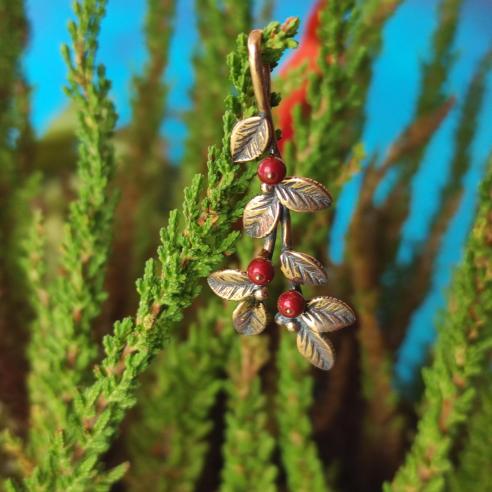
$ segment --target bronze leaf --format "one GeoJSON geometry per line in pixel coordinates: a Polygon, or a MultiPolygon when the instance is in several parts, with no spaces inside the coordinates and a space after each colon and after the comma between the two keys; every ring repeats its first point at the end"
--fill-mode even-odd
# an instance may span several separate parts
{"type": "Polygon", "coordinates": [[[267,324],[268,318],[265,306],[262,302],[256,302],[251,299],[242,302],[237,306],[233,313],[233,324],[237,332],[243,335],[256,335],[262,332],[266,328],[267,324]]]}
{"type": "Polygon", "coordinates": [[[289,279],[299,283],[314,285],[321,285],[327,283],[327,274],[325,269],[319,261],[310,255],[290,250],[284,250],[280,256],[281,268],[284,275],[289,279]]]}
{"type": "Polygon", "coordinates": [[[317,333],[310,330],[305,327],[302,327],[297,334],[297,347],[300,353],[315,366],[323,370],[329,370],[333,366],[335,357],[334,350],[330,342],[325,340],[317,333]]]}
{"type": "Polygon", "coordinates": [[[231,134],[231,151],[233,162],[247,162],[255,159],[264,153],[268,146],[271,139],[271,131],[270,126],[267,120],[264,116],[253,116],[239,121],[234,127],[231,134]]]}
{"type": "Polygon", "coordinates": [[[243,226],[246,233],[250,236],[256,238],[263,238],[272,232],[276,225],[280,214],[280,204],[273,193],[267,193],[255,197],[245,206],[243,217],[243,226]]]}
{"type": "Polygon", "coordinates": [[[216,295],[228,300],[242,300],[252,295],[256,287],[249,279],[246,273],[236,270],[229,269],[212,273],[207,280],[209,285],[216,295]]]}
{"type": "Polygon", "coordinates": [[[291,210],[298,212],[307,212],[321,210],[331,205],[332,199],[328,191],[323,185],[312,179],[292,176],[285,178],[282,182],[275,186],[275,191],[279,200],[283,205],[291,210]]]}
{"type": "Polygon", "coordinates": [[[335,298],[322,296],[314,298],[308,302],[305,312],[298,317],[310,328],[318,333],[335,331],[355,323],[356,317],[352,309],[343,302],[335,298]]]}

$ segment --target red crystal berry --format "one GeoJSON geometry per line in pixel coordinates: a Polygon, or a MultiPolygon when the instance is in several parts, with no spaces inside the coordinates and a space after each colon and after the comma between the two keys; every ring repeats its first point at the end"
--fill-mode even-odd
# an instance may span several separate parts
{"type": "Polygon", "coordinates": [[[271,282],[274,276],[274,268],[271,262],[264,258],[254,258],[250,263],[247,269],[247,273],[249,278],[254,284],[264,286],[271,282]]]}
{"type": "Polygon", "coordinates": [[[258,175],[261,181],[267,184],[274,185],[280,183],[284,178],[286,174],[286,167],[282,160],[276,157],[271,156],[266,158],[259,164],[258,171],[258,175]]]}
{"type": "Polygon", "coordinates": [[[305,311],[305,300],[303,296],[298,292],[294,290],[290,290],[283,293],[279,296],[277,304],[278,310],[280,314],[288,318],[294,318],[298,316],[305,311]]]}

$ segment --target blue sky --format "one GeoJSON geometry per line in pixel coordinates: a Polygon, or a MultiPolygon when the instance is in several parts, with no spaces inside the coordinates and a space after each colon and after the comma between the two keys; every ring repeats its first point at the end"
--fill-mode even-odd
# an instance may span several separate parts
{"type": "MultiPolygon", "coordinates": [[[[436,25],[437,0],[406,0],[386,27],[382,54],[376,64],[367,106],[367,123],[363,140],[367,152],[384,151],[412,117],[420,77],[419,66],[429,52],[431,34],[436,25]]],[[[455,49],[460,57],[449,79],[449,91],[457,96],[458,104],[441,128],[426,154],[426,166],[414,180],[412,210],[404,230],[404,240],[400,255],[400,261],[407,261],[415,245],[425,237],[431,214],[437,205],[438,190],[443,186],[453,148],[450,144],[463,95],[478,60],[492,44],[492,4],[486,0],[466,0],[464,6],[455,49]]],[[[485,158],[492,148],[492,94],[489,88],[478,134],[474,144],[472,169],[466,179],[466,192],[460,210],[447,235],[435,272],[433,291],[414,317],[406,342],[400,353],[395,375],[400,384],[410,381],[434,337],[433,321],[444,300],[443,291],[449,281],[452,267],[460,257],[463,241],[472,218],[476,188],[485,158]]],[[[66,104],[63,87],[66,70],[60,55],[60,44],[67,41],[66,22],[71,16],[70,2],[66,0],[45,0],[28,0],[29,15],[32,23],[31,41],[25,61],[27,75],[34,88],[33,119],[36,132],[41,135],[66,104]]],[[[107,15],[102,28],[99,59],[107,65],[109,78],[113,81],[113,94],[120,116],[120,124],[124,125],[129,119],[129,84],[131,75],[139,70],[144,60],[141,30],[145,8],[145,0],[110,0],[107,15]]],[[[190,60],[196,38],[192,0],[179,0],[175,35],[172,42],[170,62],[166,77],[171,87],[169,105],[171,117],[162,128],[169,141],[171,155],[177,160],[181,154],[185,129],[178,116],[188,105],[188,92],[193,82],[190,60]]],[[[344,190],[338,204],[339,213],[334,226],[331,254],[338,262],[343,256],[343,239],[358,193],[359,179],[355,178],[344,190]]],[[[313,0],[278,0],[274,18],[280,20],[290,16],[298,16],[304,21],[313,4],[313,0]]]]}

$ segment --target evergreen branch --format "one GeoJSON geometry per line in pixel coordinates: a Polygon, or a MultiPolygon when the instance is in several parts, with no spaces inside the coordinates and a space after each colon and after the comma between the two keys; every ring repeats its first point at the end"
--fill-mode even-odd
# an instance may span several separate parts
{"type": "Polygon", "coordinates": [[[281,336],[279,350],[277,356],[277,365],[279,369],[278,390],[276,402],[279,439],[282,461],[287,474],[287,482],[289,490],[303,492],[319,492],[332,490],[327,483],[324,473],[324,466],[320,459],[316,445],[312,438],[312,424],[309,416],[312,404],[313,379],[304,360],[295,352],[291,337],[287,335],[281,336]]]}
{"type": "MultiPolygon", "coordinates": [[[[416,103],[414,120],[433,114],[439,108],[444,107],[448,97],[446,89],[446,83],[455,59],[453,43],[456,35],[461,7],[463,0],[442,0],[439,11],[439,21],[438,26],[433,36],[433,48],[430,60],[422,65],[423,72],[419,95],[416,103]]],[[[429,138],[413,148],[412,152],[403,157],[399,165],[399,172],[396,182],[381,208],[386,223],[385,234],[388,239],[385,248],[387,252],[387,270],[391,271],[396,269],[396,255],[399,249],[401,240],[401,229],[408,215],[411,197],[410,183],[421,165],[432,134],[429,134],[429,138]]]]}
{"type": "Polygon", "coordinates": [[[105,12],[105,0],[85,0],[73,3],[77,21],[68,24],[74,53],[65,45],[62,50],[69,72],[67,94],[78,110],[78,173],[79,187],[76,200],[71,203],[60,264],[62,274],[50,288],[48,294],[50,330],[33,330],[30,351],[33,365],[29,380],[29,387],[32,406],[32,419],[31,432],[34,455],[45,456],[48,437],[55,429],[66,428],[68,420],[68,403],[77,398],[79,385],[88,379],[90,365],[96,355],[96,348],[91,339],[91,323],[99,313],[101,304],[105,297],[103,289],[104,271],[110,240],[112,216],[115,202],[109,188],[114,169],[113,147],[111,143],[116,119],[114,107],[109,97],[110,83],[105,76],[103,65],[96,66],[97,39],[101,20],[105,12]]]}
{"type": "Polygon", "coordinates": [[[490,472],[492,465],[492,439],[489,431],[492,420],[492,379],[489,367],[477,388],[477,404],[467,423],[467,438],[459,457],[459,464],[455,469],[449,480],[449,491],[458,492],[469,490],[473,490],[477,492],[486,492],[492,489],[492,479],[490,472]]]}
{"type": "Polygon", "coordinates": [[[191,92],[192,108],[184,117],[188,132],[185,144],[185,151],[181,164],[182,179],[183,183],[188,184],[196,172],[206,172],[206,160],[208,147],[220,139],[222,130],[219,122],[225,106],[219,103],[223,98],[223,94],[230,92],[231,84],[228,78],[228,68],[224,61],[231,46],[239,33],[246,32],[251,28],[252,20],[252,0],[247,0],[240,2],[233,0],[195,0],[195,6],[199,36],[200,41],[193,58],[195,82],[191,92]]]}
{"type": "MultiPolygon", "coordinates": [[[[139,402],[139,419],[131,426],[130,447],[132,458],[132,472],[129,478],[133,488],[146,490],[150,483],[157,490],[195,490],[200,476],[207,480],[210,475],[201,473],[210,444],[210,432],[214,424],[210,411],[216,402],[218,391],[224,389],[224,373],[232,350],[238,352],[238,338],[230,324],[232,311],[230,303],[226,308],[216,297],[211,297],[194,314],[195,321],[183,341],[176,340],[150,368],[148,381],[143,385],[139,402]]],[[[248,261],[254,252],[254,247],[248,237],[238,243],[238,255],[241,263],[248,261]]],[[[236,404],[243,405],[243,400],[233,398],[239,394],[236,390],[230,396],[228,412],[235,414],[236,404]]],[[[244,430],[240,433],[228,431],[229,446],[236,446],[233,442],[236,437],[248,435],[244,430]]],[[[257,461],[256,454],[243,455],[243,464],[247,469],[249,460],[257,461]]],[[[226,454],[224,458],[227,467],[230,456],[226,454]]],[[[257,385],[257,376],[250,381],[257,385]]]]}
{"type": "MultiPolygon", "coordinates": [[[[268,465],[273,449],[272,438],[267,427],[266,400],[261,394],[261,379],[258,371],[269,358],[264,339],[258,346],[245,345],[230,326],[231,306],[225,309],[222,303],[213,298],[204,306],[199,308],[195,315],[196,321],[185,341],[167,350],[159,364],[152,366],[151,373],[158,380],[144,388],[152,392],[140,404],[143,414],[133,429],[133,453],[138,468],[137,475],[131,481],[137,489],[150,483],[165,490],[196,490],[209,444],[206,440],[213,424],[210,414],[211,407],[215,403],[218,390],[227,389],[228,402],[225,419],[226,423],[225,441],[223,447],[223,478],[222,489],[227,490],[245,490],[253,479],[263,481],[261,486],[267,489],[273,489],[276,473],[274,464],[268,465]],[[230,378],[229,382],[223,380],[223,372],[227,365],[230,378]],[[254,420],[244,415],[252,413],[252,405],[255,411],[254,420]],[[150,448],[153,452],[151,460],[145,451],[150,448]],[[255,452],[249,452],[254,445],[255,452]]],[[[241,265],[248,261],[254,252],[254,246],[248,238],[238,244],[238,254],[241,265]]],[[[201,475],[201,480],[211,481],[210,474],[201,475]]]]}
{"type": "Polygon", "coordinates": [[[141,74],[133,77],[134,94],[132,100],[132,119],[130,127],[130,133],[132,142],[132,158],[137,159],[143,158],[147,159],[155,148],[166,107],[167,86],[162,82],[162,77],[169,60],[169,47],[173,30],[173,23],[176,6],[175,0],[147,0],[147,8],[144,31],[148,59],[141,74]]]}
{"type": "MultiPolygon", "coordinates": [[[[255,112],[247,55],[246,36],[239,36],[236,50],[228,59],[232,80],[238,93],[226,99],[226,111],[223,119],[224,133],[221,145],[210,149],[207,188],[202,175],[197,175],[186,191],[181,213],[174,211],[170,214],[168,226],[161,231],[161,244],[158,249],[158,260],[148,260],[143,277],[136,284],[141,299],[135,318],[126,318],[115,324],[113,335],[104,338],[105,357],[96,372],[96,381],[80,393],[72,408],[70,424],[61,435],[52,433],[50,446],[35,472],[23,482],[29,490],[62,490],[68,492],[87,490],[96,474],[101,455],[107,450],[125,414],[134,404],[138,376],[144,372],[162,347],[169,327],[182,318],[182,312],[200,292],[199,279],[206,276],[220,264],[223,254],[231,251],[239,234],[230,230],[242,211],[243,197],[253,173],[243,173],[240,167],[231,162],[229,143],[232,127],[237,119],[255,112]],[[68,469],[72,469],[71,474],[63,473],[68,469]]],[[[298,28],[298,19],[289,19],[282,25],[273,22],[263,31],[264,61],[274,66],[285,49],[297,45],[292,39],[298,28]]]]}
{"type": "MultiPolygon", "coordinates": [[[[269,390],[265,390],[267,365],[271,358],[268,345],[268,339],[253,337],[238,337],[231,325],[231,312],[227,310],[218,319],[219,323],[225,327],[222,338],[225,342],[222,356],[225,357],[224,368],[228,377],[224,382],[227,399],[227,406],[225,416],[225,435],[222,451],[223,464],[221,472],[221,489],[225,492],[250,490],[252,483],[258,484],[260,490],[276,490],[277,465],[274,461],[273,453],[275,445],[272,435],[271,422],[272,413],[269,408],[273,402],[268,397],[269,390]]],[[[241,266],[247,264],[255,254],[255,246],[249,237],[243,236],[243,240],[239,242],[237,250],[238,261],[241,266]]]]}
{"type": "Polygon", "coordinates": [[[196,482],[202,471],[208,446],[207,438],[213,426],[210,413],[218,392],[223,387],[219,373],[223,368],[224,352],[228,351],[225,345],[230,345],[230,334],[220,329],[221,317],[230,316],[230,312],[224,313],[223,302],[212,300],[198,312],[197,321],[190,329],[186,340],[171,340],[165,351],[152,367],[150,376],[152,380],[143,385],[139,398],[138,419],[132,426],[129,441],[132,466],[128,480],[134,490],[164,492],[171,491],[190,492],[196,489],[196,482]]]}
{"type": "MultiPolygon", "coordinates": [[[[387,1],[375,0],[361,4],[352,0],[345,0],[338,2],[328,2],[320,9],[320,26],[318,35],[320,40],[320,51],[318,59],[319,71],[310,77],[307,95],[307,101],[311,109],[307,116],[303,117],[299,107],[295,115],[295,154],[297,163],[302,163],[302,171],[311,176],[323,169],[323,179],[330,183],[336,183],[340,165],[348,161],[355,144],[359,141],[364,123],[364,107],[372,71],[371,64],[380,51],[382,27],[401,0],[391,0],[387,1]]],[[[287,149],[287,156],[293,150],[287,149]]]]}
{"type": "Polygon", "coordinates": [[[456,144],[450,166],[449,178],[440,194],[442,198],[440,208],[432,219],[428,238],[408,266],[398,269],[395,273],[399,282],[394,283],[391,289],[393,299],[391,317],[385,324],[392,327],[390,335],[392,347],[397,347],[401,343],[412,314],[425,298],[431,285],[434,264],[441,247],[443,238],[450,222],[459,206],[463,192],[463,179],[469,168],[471,161],[470,154],[484,97],[486,79],[492,65],[492,51],[482,58],[466,92],[454,140],[456,144]]]}
{"type": "MultiPolygon", "coordinates": [[[[309,80],[307,98],[311,111],[306,115],[299,106],[294,113],[295,143],[288,143],[286,147],[286,161],[297,164],[297,172],[329,184],[330,191],[335,198],[354,169],[360,167],[363,153],[358,145],[363,124],[363,115],[368,83],[371,76],[371,63],[379,52],[381,44],[381,33],[384,23],[400,1],[386,2],[384,11],[382,2],[371,2],[356,6],[356,2],[348,0],[341,2],[326,2],[320,13],[321,25],[319,35],[321,47],[319,55],[319,72],[312,75],[309,80]]],[[[278,406],[277,416],[280,433],[283,437],[282,458],[292,490],[302,486],[302,477],[317,490],[326,490],[323,468],[312,440],[313,428],[306,414],[312,405],[312,378],[310,369],[304,361],[300,361],[291,340],[282,340],[278,355],[279,379],[279,392],[282,400],[297,403],[278,406]],[[295,432],[291,426],[296,422],[303,422],[295,432]],[[311,474],[301,472],[308,465],[311,474]],[[296,432],[296,439],[287,438],[296,432]],[[310,463],[303,467],[299,463],[310,463]]],[[[308,248],[312,251],[314,246],[317,257],[326,259],[326,247],[327,228],[330,222],[327,214],[320,214],[307,226],[305,237],[309,238],[308,248]]],[[[339,376],[335,384],[339,388],[343,385],[339,376]]],[[[302,217],[292,217],[300,222],[302,217]]],[[[282,339],[288,338],[288,334],[283,334],[282,339]]]]}
{"type": "Polygon", "coordinates": [[[490,330],[492,311],[489,292],[492,287],[492,277],[490,269],[492,258],[492,208],[491,204],[492,174],[492,159],[490,159],[480,190],[477,215],[467,244],[463,261],[457,270],[450,291],[450,299],[447,315],[441,321],[432,365],[423,372],[425,387],[423,412],[412,447],[403,465],[392,482],[384,487],[384,491],[439,491],[444,489],[446,476],[452,468],[449,454],[458,432],[469,415],[476,397],[475,383],[477,376],[485,370],[485,355],[492,345],[492,336],[490,330]]]}
{"type": "Polygon", "coordinates": [[[434,133],[445,117],[453,104],[453,100],[449,100],[435,112],[421,117],[404,130],[391,147],[386,158],[376,167],[376,157],[372,158],[363,173],[363,180],[357,206],[352,217],[347,238],[346,257],[347,272],[353,289],[354,301],[357,308],[359,325],[357,337],[363,349],[362,356],[362,387],[364,398],[368,401],[367,416],[361,439],[363,452],[361,458],[375,476],[377,481],[395,467],[401,451],[402,439],[401,433],[402,421],[398,416],[398,400],[392,384],[391,356],[384,336],[385,332],[378,314],[381,303],[381,277],[386,266],[385,245],[387,238],[380,229],[384,224],[380,217],[380,210],[374,202],[374,196],[378,186],[389,170],[398,163],[402,156],[411,151],[434,133]],[[369,465],[377,448],[381,456],[377,467],[369,465]]]}
{"type": "Polygon", "coordinates": [[[229,407],[226,416],[226,434],[222,452],[225,459],[221,477],[220,492],[241,492],[250,490],[253,483],[257,490],[273,492],[276,488],[277,468],[271,461],[271,456],[276,443],[268,430],[268,426],[266,398],[261,392],[261,383],[258,373],[268,360],[269,356],[267,345],[268,340],[262,337],[242,337],[234,345],[235,349],[230,352],[230,359],[228,369],[229,379],[226,385],[229,401],[229,407]]]}
{"type": "Polygon", "coordinates": [[[388,265],[393,266],[399,242],[401,226],[408,214],[410,195],[409,185],[422,160],[427,143],[452,105],[452,101],[445,98],[444,86],[451,57],[451,44],[455,33],[459,11],[459,3],[454,0],[445,0],[441,7],[442,22],[434,35],[434,52],[430,63],[424,66],[423,85],[417,104],[415,118],[400,138],[383,165],[376,171],[370,166],[365,178],[375,179],[370,187],[365,181],[358,205],[351,222],[347,246],[347,253],[359,322],[358,338],[363,350],[361,354],[363,391],[368,404],[367,416],[361,438],[361,467],[372,475],[365,478],[371,485],[389,477],[400,459],[402,444],[402,420],[398,416],[398,400],[392,385],[391,360],[380,319],[381,304],[383,290],[382,274],[388,269],[388,265]],[[380,177],[384,175],[388,167],[398,165],[400,173],[397,182],[381,210],[374,208],[373,196],[380,177]],[[385,453],[376,466],[372,465],[374,452],[385,453]],[[401,157],[401,164],[395,157],[401,157]]]}
{"type": "Polygon", "coordinates": [[[145,259],[156,247],[156,239],[164,216],[173,206],[174,190],[165,189],[164,185],[176,178],[177,171],[168,161],[165,151],[165,143],[160,133],[161,125],[165,117],[168,92],[167,84],[163,80],[163,75],[168,63],[170,45],[176,8],[176,0],[147,0],[147,9],[144,26],[145,44],[148,58],[140,74],[133,77],[132,84],[133,93],[131,102],[132,116],[129,127],[125,131],[125,142],[127,149],[117,176],[117,185],[121,192],[121,199],[116,211],[116,228],[118,232],[113,241],[113,252],[111,256],[108,271],[108,280],[110,292],[108,307],[110,320],[115,320],[127,314],[136,304],[136,297],[133,284],[143,266],[145,259]],[[128,311],[122,310],[123,305],[128,311]]]}
{"type": "Polygon", "coordinates": [[[27,475],[31,473],[34,467],[33,463],[25,453],[24,444],[21,438],[14,436],[9,430],[5,430],[0,433],[0,447],[7,457],[6,462],[12,468],[16,469],[15,471],[23,475],[27,475]],[[9,459],[13,459],[14,463],[8,463],[9,459]]]}
{"type": "Polygon", "coordinates": [[[25,370],[24,346],[26,334],[23,328],[27,314],[22,308],[23,304],[21,296],[25,288],[25,279],[19,267],[19,238],[23,232],[28,214],[28,195],[33,187],[23,160],[28,125],[27,120],[29,112],[27,98],[23,96],[28,90],[22,74],[21,58],[28,36],[28,25],[23,1],[0,0],[0,208],[0,371],[3,376],[0,380],[0,403],[10,415],[9,421],[22,420],[25,416],[25,395],[23,378],[25,370]]]}

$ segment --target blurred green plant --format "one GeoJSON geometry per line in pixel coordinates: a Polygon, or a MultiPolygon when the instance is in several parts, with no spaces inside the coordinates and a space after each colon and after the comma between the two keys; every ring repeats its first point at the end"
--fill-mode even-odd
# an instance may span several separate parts
{"type": "MultiPolygon", "coordinates": [[[[358,327],[335,337],[339,361],[328,375],[313,371],[297,354],[288,333],[280,333],[273,323],[263,337],[238,338],[230,326],[230,308],[201,289],[203,280],[224,258],[242,268],[255,252],[252,240],[239,240],[242,209],[253,188],[254,164],[245,168],[231,163],[229,141],[234,122],[256,112],[247,58],[246,35],[258,10],[261,21],[271,16],[273,2],[265,0],[257,11],[251,1],[195,0],[199,41],[195,51],[191,110],[183,117],[189,132],[181,166],[171,166],[160,128],[168,114],[165,76],[177,4],[176,0],[148,0],[144,29],[147,59],[141,73],[133,77],[132,119],[128,127],[115,132],[116,116],[103,66],[95,64],[100,24],[105,14],[106,0],[79,0],[74,3],[76,21],[69,24],[72,45],[62,50],[69,70],[67,93],[72,105],[46,135],[35,141],[29,124],[29,87],[20,68],[28,31],[24,2],[0,0],[0,313],[0,369],[10,377],[0,379],[0,487],[7,491],[106,491],[112,488],[140,491],[275,491],[378,490],[399,491],[489,490],[492,457],[486,437],[492,418],[490,390],[492,245],[492,161],[487,165],[465,254],[451,284],[448,307],[440,315],[438,335],[428,367],[423,370],[422,394],[414,389],[415,406],[392,387],[393,362],[411,318],[430,290],[435,263],[448,227],[460,203],[492,61],[490,52],[482,58],[464,96],[452,97],[445,87],[455,59],[454,41],[460,18],[462,0],[442,0],[429,58],[422,66],[422,80],[413,118],[383,158],[365,155],[362,138],[373,63],[380,53],[384,27],[401,0],[318,2],[310,42],[316,41],[315,65],[301,64],[273,82],[272,107],[291,92],[301,95],[293,107],[279,106],[279,116],[291,115],[294,137],[284,142],[284,158],[297,172],[327,183],[335,199],[352,175],[360,173],[362,184],[346,239],[346,255],[341,265],[331,264],[326,251],[333,214],[293,218],[304,231],[297,247],[324,259],[331,277],[325,293],[350,300],[358,312],[358,327]],[[403,224],[409,216],[413,178],[425,164],[426,149],[445,118],[459,106],[449,173],[426,240],[415,249],[408,265],[397,262],[403,224]],[[383,200],[374,197],[390,171],[396,177],[383,200]],[[30,331],[28,375],[23,360],[26,332],[30,331]],[[135,294],[132,283],[156,247],[156,257],[147,261],[135,294]],[[66,170],[76,159],[77,173],[66,170]]],[[[271,23],[263,30],[263,59],[273,69],[286,49],[296,47],[297,19],[289,19],[283,24],[271,23]]],[[[275,280],[270,291],[273,301],[283,288],[275,280]]]]}

